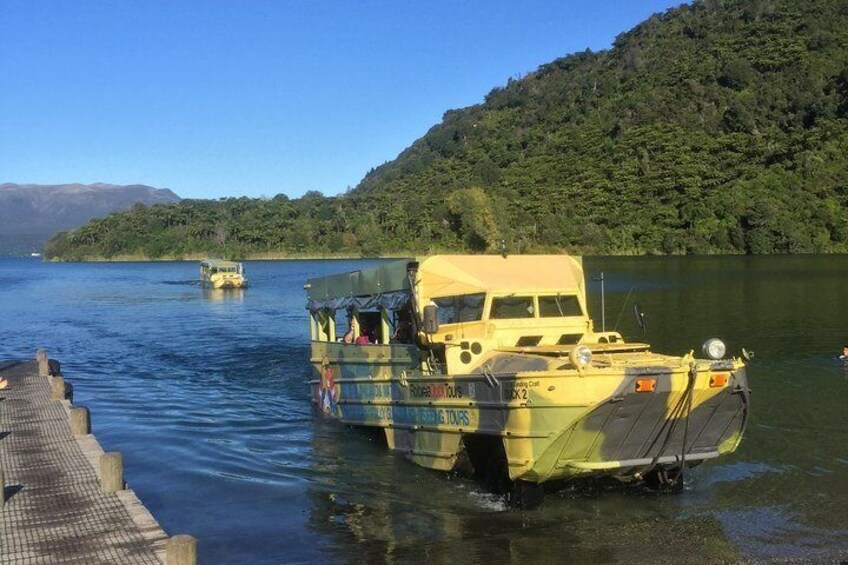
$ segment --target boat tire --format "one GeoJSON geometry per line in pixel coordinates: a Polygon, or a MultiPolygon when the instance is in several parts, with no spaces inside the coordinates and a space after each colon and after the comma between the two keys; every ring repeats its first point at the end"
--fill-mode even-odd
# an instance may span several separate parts
{"type": "Polygon", "coordinates": [[[680,468],[673,468],[657,467],[644,476],[644,485],[649,491],[662,494],[673,494],[682,492],[684,489],[684,474],[680,468]]]}
{"type": "Polygon", "coordinates": [[[544,501],[544,486],[541,484],[522,481],[514,481],[506,497],[510,507],[523,510],[532,510],[541,506],[544,501]]]}

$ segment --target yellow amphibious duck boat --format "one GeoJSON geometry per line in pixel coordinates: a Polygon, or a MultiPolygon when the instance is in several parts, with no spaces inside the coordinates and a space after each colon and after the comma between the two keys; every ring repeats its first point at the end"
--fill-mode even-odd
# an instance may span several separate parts
{"type": "Polygon", "coordinates": [[[586,293],[581,258],[561,255],[472,256],[439,255],[416,259],[387,262],[373,268],[308,280],[306,285],[311,323],[313,377],[310,396],[322,411],[347,424],[382,428],[389,447],[425,467],[445,471],[463,469],[483,478],[502,477],[510,485],[536,485],[554,480],[607,476],[630,482],[641,479],[671,486],[682,486],[682,470],[737,449],[748,417],[749,393],[744,362],[739,358],[724,359],[725,347],[717,338],[704,343],[703,358],[652,353],[649,344],[626,342],[618,332],[597,332],[587,314],[586,293]]]}
{"type": "Polygon", "coordinates": [[[229,288],[243,288],[247,286],[247,280],[244,274],[244,269],[242,264],[238,262],[219,260],[206,260],[201,262],[200,272],[201,282],[203,286],[216,289],[229,288]]]}

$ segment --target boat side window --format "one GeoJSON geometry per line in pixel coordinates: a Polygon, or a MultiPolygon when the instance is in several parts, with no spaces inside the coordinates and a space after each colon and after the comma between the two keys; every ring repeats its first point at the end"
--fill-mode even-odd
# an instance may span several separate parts
{"type": "Polygon", "coordinates": [[[438,307],[438,314],[439,324],[452,324],[456,323],[478,321],[482,319],[483,307],[485,300],[485,293],[474,294],[435,298],[432,300],[438,307]]]}
{"type": "MultiPolygon", "coordinates": [[[[335,333],[338,341],[343,341],[345,336],[353,327],[354,322],[353,321],[354,315],[352,309],[341,309],[335,311],[335,333]]],[[[352,336],[354,337],[350,339],[350,344],[355,339],[355,335],[352,336]]]]}
{"type": "Polygon", "coordinates": [[[574,295],[559,295],[555,296],[538,296],[539,308],[539,314],[541,318],[556,317],[582,316],[583,314],[578,298],[574,295]]]}
{"type": "Polygon", "coordinates": [[[382,326],[382,316],[380,311],[368,311],[360,310],[358,314],[359,325],[360,331],[355,342],[361,344],[376,344],[383,343],[382,326]]]}
{"type": "Polygon", "coordinates": [[[400,309],[391,311],[389,323],[390,337],[390,343],[408,344],[413,343],[414,337],[413,314],[411,308],[411,303],[407,301],[400,309]]]}
{"type": "Polygon", "coordinates": [[[508,296],[493,298],[489,319],[509,319],[534,318],[533,296],[508,296]]]}

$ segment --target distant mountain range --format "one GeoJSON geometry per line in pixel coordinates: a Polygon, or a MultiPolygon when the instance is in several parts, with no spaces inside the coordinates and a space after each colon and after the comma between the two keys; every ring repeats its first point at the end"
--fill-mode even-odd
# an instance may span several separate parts
{"type": "Polygon", "coordinates": [[[159,189],[143,185],[116,185],[100,183],[88,185],[78,184],[44,185],[4,183],[0,185],[0,254],[17,254],[39,251],[47,239],[57,232],[79,227],[92,219],[129,208],[137,203],[147,205],[177,203],[181,198],[169,189],[159,189]]]}

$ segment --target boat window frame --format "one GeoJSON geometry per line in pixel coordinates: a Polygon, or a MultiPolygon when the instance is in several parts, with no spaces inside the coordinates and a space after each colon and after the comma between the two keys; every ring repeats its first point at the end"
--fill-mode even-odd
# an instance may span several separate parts
{"type": "Polygon", "coordinates": [[[452,322],[443,322],[439,319],[439,326],[451,326],[463,324],[470,324],[482,322],[485,318],[489,302],[489,297],[488,293],[482,292],[475,292],[455,295],[432,297],[428,300],[432,303],[439,307],[440,312],[443,307],[439,305],[438,301],[444,301],[449,299],[453,300],[455,309],[458,317],[459,309],[456,308],[458,299],[463,297],[482,296],[482,302],[480,306],[480,311],[479,318],[472,320],[464,320],[458,319],[452,322]]]}
{"type": "Polygon", "coordinates": [[[347,345],[363,346],[384,345],[385,333],[384,323],[385,317],[383,306],[376,309],[361,309],[357,308],[354,310],[356,318],[356,330],[354,334],[354,339],[353,343],[347,345]],[[376,314],[375,318],[379,318],[379,324],[370,323],[367,325],[376,339],[376,332],[380,331],[379,339],[372,343],[357,343],[356,341],[362,334],[362,322],[361,315],[364,313],[369,318],[376,314]]]}
{"type": "Polygon", "coordinates": [[[530,320],[538,318],[538,306],[537,295],[533,293],[514,292],[512,293],[506,293],[492,294],[489,298],[486,320],[494,321],[503,321],[530,320]],[[532,315],[518,318],[510,318],[492,317],[492,311],[494,307],[495,300],[512,297],[521,298],[530,298],[533,311],[532,315]]]}
{"type": "Polygon", "coordinates": [[[581,302],[579,292],[558,292],[556,293],[544,293],[536,295],[536,307],[537,317],[540,319],[553,319],[576,318],[585,318],[587,314],[586,314],[583,303],[581,302]],[[574,298],[581,313],[577,314],[552,316],[543,316],[541,310],[541,298],[550,298],[549,297],[558,298],[556,297],[569,298],[574,298]]]}
{"type": "MultiPolygon", "coordinates": [[[[411,334],[408,342],[395,342],[391,340],[396,328],[392,322],[393,314],[399,311],[387,309],[383,306],[373,308],[361,309],[357,307],[341,308],[336,310],[324,309],[333,313],[334,338],[333,342],[344,343],[343,338],[349,327],[353,332],[353,341],[345,344],[358,346],[389,345],[396,343],[413,344],[414,340],[411,334]],[[375,336],[378,334],[378,340],[372,343],[356,343],[356,339],[361,335],[362,329],[361,314],[365,314],[370,317],[376,314],[379,318],[379,323],[373,327],[375,336]],[[343,312],[345,317],[342,321],[337,320],[338,312],[343,312]],[[349,320],[350,326],[341,322],[349,320]],[[339,332],[343,327],[345,332],[339,332]]],[[[311,317],[317,319],[315,315],[311,313],[311,317]]],[[[374,316],[376,322],[377,316],[374,316]]]]}
{"type": "Polygon", "coordinates": [[[310,312],[310,323],[312,338],[313,341],[318,341],[328,343],[336,342],[335,311],[325,308],[315,312],[310,312]]]}
{"type": "Polygon", "coordinates": [[[573,320],[578,318],[583,319],[587,318],[586,308],[579,291],[573,290],[566,291],[547,291],[539,293],[531,292],[507,292],[487,294],[487,301],[484,320],[501,322],[508,321],[545,320],[573,320]],[[518,318],[496,318],[491,315],[495,300],[512,296],[519,297],[531,297],[534,310],[533,316],[518,318]],[[574,297],[581,311],[580,315],[552,316],[541,316],[540,305],[540,298],[551,297],[557,296],[568,297],[574,297]]]}

